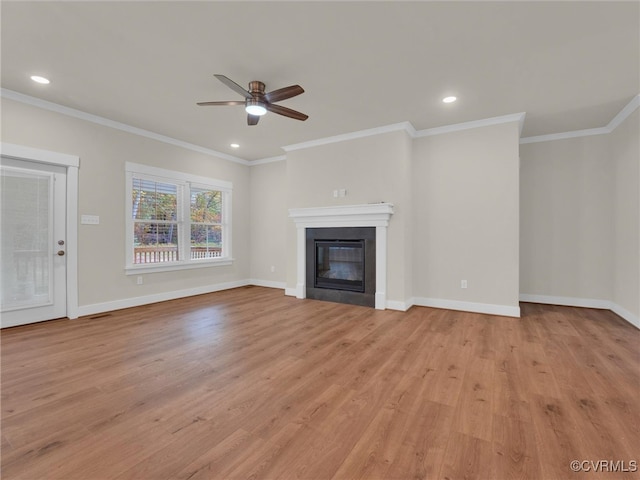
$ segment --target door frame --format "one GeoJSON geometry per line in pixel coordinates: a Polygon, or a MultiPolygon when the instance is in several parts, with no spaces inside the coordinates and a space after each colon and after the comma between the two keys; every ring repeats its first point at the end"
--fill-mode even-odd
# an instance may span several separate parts
{"type": "Polygon", "coordinates": [[[0,155],[16,159],[45,164],[61,166],[66,168],[67,178],[66,205],[66,223],[65,227],[66,235],[66,316],[70,319],[78,318],[78,172],[80,160],[77,156],[2,142],[0,146],[0,155]]]}

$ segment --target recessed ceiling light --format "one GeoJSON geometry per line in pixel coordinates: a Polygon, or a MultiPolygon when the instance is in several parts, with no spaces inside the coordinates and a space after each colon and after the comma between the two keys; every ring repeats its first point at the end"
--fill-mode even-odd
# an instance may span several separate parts
{"type": "Polygon", "coordinates": [[[41,76],[34,75],[30,77],[33,81],[42,84],[49,84],[50,82],[50,80],[46,78],[41,76]]]}
{"type": "Polygon", "coordinates": [[[240,146],[239,144],[235,143],[231,143],[230,146],[232,148],[239,148],[240,146]]]}
{"type": "Polygon", "coordinates": [[[457,99],[457,97],[453,96],[448,96],[444,98],[441,100],[445,103],[452,103],[456,101],[457,99]]]}

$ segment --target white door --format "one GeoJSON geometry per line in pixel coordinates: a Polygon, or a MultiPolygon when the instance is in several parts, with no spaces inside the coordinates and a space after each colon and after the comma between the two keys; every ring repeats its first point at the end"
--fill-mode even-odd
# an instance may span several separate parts
{"type": "Polygon", "coordinates": [[[67,311],[66,298],[66,185],[67,175],[64,167],[3,157],[0,166],[1,181],[0,186],[0,321],[2,328],[64,317],[67,311]]]}

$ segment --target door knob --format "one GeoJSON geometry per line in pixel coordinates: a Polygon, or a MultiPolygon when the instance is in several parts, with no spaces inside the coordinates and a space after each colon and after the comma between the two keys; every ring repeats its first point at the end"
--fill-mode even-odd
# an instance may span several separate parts
{"type": "Polygon", "coordinates": [[[59,250],[57,253],[58,256],[63,256],[65,255],[65,251],[63,250],[59,250]]]}

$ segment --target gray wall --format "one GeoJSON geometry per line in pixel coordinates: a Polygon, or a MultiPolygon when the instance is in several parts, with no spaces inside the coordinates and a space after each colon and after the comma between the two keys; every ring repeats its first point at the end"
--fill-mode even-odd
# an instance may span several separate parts
{"type": "Polygon", "coordinates": [[[80,156],[78,214],[100,215],[100,225],[78,225],[78,294],[80,307],[102,304],[141,297],[204,287],[248,279],[250,264],[249,225],[249,167],[82,120],[9,100],[2,99],[2,141],[41,149],[80,156]],[[125,276],[125,165],[127,161],[233,182],[233,253],[235,260],[233,265],[166,272],[144,274],[144,285],[136,285],[136,275],[125,276]]]}
{"type": "Polygon", "coordinates": [[[556,297],[557,303],[602,306],[612,303],[612,309],[629,319],[632,314],[636,322],[640,314],[640,196],[639,110],[636,111],[609,134],[521,145],[521,292],[526,295],[556,297]]]}
{"type": "Polygon", "coordinates": [[[415,219],[414,228],[414,297],[518,307],[519,241],[518,122],[479,128],[419,139],[415,141],[413,182],[415,219]],[[467,280],[469,288],[461,289],[461,280],[467,280]]]}

